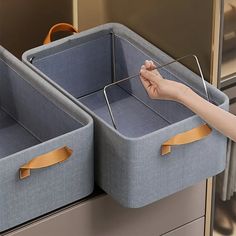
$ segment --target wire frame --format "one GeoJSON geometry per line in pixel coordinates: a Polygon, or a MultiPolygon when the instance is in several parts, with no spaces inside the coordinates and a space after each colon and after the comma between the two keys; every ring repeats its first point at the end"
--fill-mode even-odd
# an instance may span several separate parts
{"type": "MultiPolygon", "coordinates": [[[[195,60],[196,63],[200,74],[206,95],[207,100],[209,101],[209,94],[207,88],[206,82],[203,75],[202,69],[199,62],[198,58],[196,55],[190,54],[192,55],[186,55],[177,59],[171,61],[167,63],[156,67],[155,69],[160,69],[165,67],[176,62],[178,62],[184,59],[191,57],[195,60]]],[[[117,126],[115,120],[107,94],[107,89],[113,86],[123,82],[126,81],[139,77],[139,74],[134,74],[136,75],[133,75],[115,82],[109,84],[104,87],[103,91],[105,99],[108,109],[110,117],[111,117],[112,123],[115,129],[117,129],[117,126]]],[[[154,60],[152,61],[157,64],[158,64],[158,62],[154,60]]]]}

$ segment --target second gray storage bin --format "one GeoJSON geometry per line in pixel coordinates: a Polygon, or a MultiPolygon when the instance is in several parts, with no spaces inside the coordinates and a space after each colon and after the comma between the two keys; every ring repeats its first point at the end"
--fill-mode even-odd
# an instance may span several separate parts
{"type": "MultiPolygon", "coordinates": [[[[139,72],[141,66],[146,59],[154,59],[160,64],[164,64],[173,60],[173,59],[127,28],[119,24],[107,24],[46,45],[30,50],[23,55],[23,61],[43,78],[53,85],[76,104],[91,114],[95,122],[95,165],[96,183],[121,204],[127,207],[141,207],[172,194],[224,170],[226,154],[226,138],[215,130],[203,139],[184,145],[173,147],[170,153],[170,147],[167,147],[169,154],[160,155],[165,148],[166,141],[177,135],[205,124],[202,120],[181,104],[170,101],[154,101],[149,98],[144,90],[138,77],[107,88],[107,93],[116,124],[118,129],[114,129],[103,91],[104,87],[115,81],[121,80],[139,72]]],[[[182,82],[193,88],[199,94],[204,97],[204,91],[201,78],[197,75],[179,63],[174,63],[167,68],[160,69],[161,74],[168,79],[182,82]]],[[[224,109],[228,109],[228,98],[221,92],[207,83],[207,88],[212,102],[224,109]]]]}

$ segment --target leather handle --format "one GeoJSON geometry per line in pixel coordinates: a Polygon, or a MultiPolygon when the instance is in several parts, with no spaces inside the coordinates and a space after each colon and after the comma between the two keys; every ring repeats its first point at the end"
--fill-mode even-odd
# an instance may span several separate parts
{"type": "Polygon", "coordinates": [[[59,23],[52,26],[47,35],[45,39],[44,38],[44,43],[42,44],[47,44],[51,42],[52,39],[51,38],[52,34],[60,31],[65,31],[73,33],[78,33],[78,31],[73,25],[66,23],[59,23]]]}
{"type": "Polygon", "coordinates": [[[205,138],[207,136],[212,132],[212,129],[206,124],[204,124],[192,129],[182,133],[178,134],[175,136],[164,142],[161,147],[161,155],[165,155],[171,152],[171,148],[172,146],[188,144],[205,138]]]}
{"type": "Polygon", "coordinates": [[[72,155],[73,151],[69,148],[66,146],[59,148],[47,153],[34,158],[27,163],[20,167],[19,173],[20,179],[23,179],[30,176],[30,174],[31,170],[35,169],[39,169],[51,166],[63,162],[69,158],[72,155]]]}

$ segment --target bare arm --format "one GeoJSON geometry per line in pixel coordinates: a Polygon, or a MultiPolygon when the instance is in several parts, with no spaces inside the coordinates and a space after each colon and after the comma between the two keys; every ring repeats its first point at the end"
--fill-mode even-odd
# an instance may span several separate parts
{"type": "Polygon", "coordinates": [[[179,101],[184,105],[190,109],[204,120],[211,126],[216,129],[223,134],[228,137],[235,141],[236,141],[236,116],[222,109],[207,101],[194,92],[190,89],[189,89],[185,91],[185,92],[181,97],[180,95],[179,101]]]}
{"type": "Polygon", "coordinates": [[[157,70],[152,71],[155,67],[154,62],[146,61],[142,67],[140,73],[141,81],[151,99],[156,99],[173,100],[181,103],[190,109],[199,116],[207,123],[214,128],[226,136],[230,138],[234,141],[236,141],[236,116],[222,109],[207,101],[201,97],[188,87],[183,84],[169,80],[163,79],[157,70]]]}

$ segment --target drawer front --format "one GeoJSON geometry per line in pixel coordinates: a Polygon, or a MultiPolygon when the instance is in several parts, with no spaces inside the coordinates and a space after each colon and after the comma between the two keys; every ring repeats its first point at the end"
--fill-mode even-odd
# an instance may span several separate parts
{"type": "Polygon", "coordinates": [[[204,236],[204,217],[201,218],[184,226],[170,232],[166,234],[162,235],[163,236],[204,236]]]}
{"type": "Polygon", "coordinates": [[[132,209],[124,208],[119,205],[107,195],[101,195],[70,207],[45,218],[37,221],[16,231],[6,234],[9,236],[64,236],[70,234],[70,236],[127,236],[160,235],[203,216],[205,211],[205,197],[206,181],[198,184],[148,206],[140,209],[132,209]]]}

